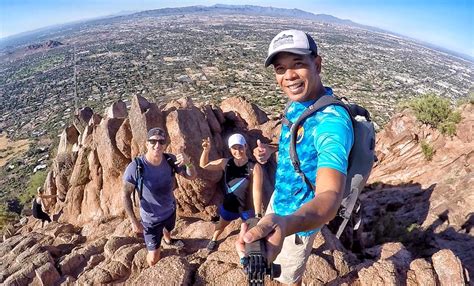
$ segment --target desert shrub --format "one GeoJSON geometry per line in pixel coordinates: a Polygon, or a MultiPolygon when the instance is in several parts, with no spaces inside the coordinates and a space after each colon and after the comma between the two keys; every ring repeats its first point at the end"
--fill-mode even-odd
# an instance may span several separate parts
{"type": "Polygon", "coordinates": [[[10,212],[5,204],[1,204],[0,207],[0,231],[3,232],[5,227],[10,223],[15,221],[19,218],[18,214],[14,213],[15,212],[10,212]]]}
{"type": "Polygon", "coordinates": [[[428,94],[418,98],[414,99],[409,103],[409,107],[414,111],[416,116],[418,120],[435,128],[437,128],[439,124],[443,122],[447,119],[451,112],[451,108],[450,103],[448,100],[432,94],[428,94]]]}
{"type": "Polygon", "coordinates": [[[456,134],[456,126],[461,120],[461,116],[460,112],[456,111],[454,111],[448,116],[447,120],[446,120],[439,125],[439,129],[443,134],[447,135],[452,136],[456,134]]]}
{"type": "Polygon", "coordinates": [[[456,124],[460,122],[461,118],[460,112],[454,111],[449,100],[440,96],[433,94],[427,94],[407,102],[403,105],[413,110],[417,119],[421,122],[429,125],[440,130],[443,134],[451,136],[455,135],[456,131],[456,124]]]}
{"type": "Polygon", "coordinates": [[[431,161],[435,152],[434,148],[429,144],[425,141],[421,141],[421,146],[422,152],[424,156],[427,161],[431,161]]]}
{"type": "Polygon", "coordinates": [[[57,155],[56,159],[56,163],[58,168],[58,175],[61,177],[66,178],[70,176],[68,175],[71,175],[74,165],[75,161],[75,156],[71,153],[62,153],[57,155]]]}
{"type": "Polygon", "coordinates": [[[379,217],[377,221],[374,224],[374,230],[373,228],[375,243],[378,244],[382,244],[391,241],[399,241],[399,238],[403,236],[406,232],[406,228],[392,212],[387,212],[387,213],[379,217]]]}
{"type": "Polygon", "coordinates": [[[410,225],[406,228],[406,230],[409,234],[410,233],[416,230],[421,228],[421,226],[419,224],[415,223],[414,223],[410,225]]]}
{"type": "Polygon", "coordinates": [[[38,187],[42,187],[44,184],[47,175],[47,171],[43,170],[39,171],[38,171],[31,176],[28,182],[28,184],[26,190],[20,194],[18,198],[19,198],[21,204],[24,205],[29,203],[35,196],[37,192],[38,187]]]}
{"type": "Polygon", "coordinates": [[[457,106],[463,105],[466,104],[474,104],[474,91],[471,91],[467,97],[462,98],[457,101],[457,106]]]}

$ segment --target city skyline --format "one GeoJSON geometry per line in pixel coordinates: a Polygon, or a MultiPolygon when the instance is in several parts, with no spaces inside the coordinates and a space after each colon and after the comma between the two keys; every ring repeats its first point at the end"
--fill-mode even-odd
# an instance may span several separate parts
{"type": "MultiPolygon", "coordinates": [[[[293,1],[289,3],[285,1],[239,1],[238,4],[282,8],[295,8],[316,14],[328,14],[343,19],[348,19],[357,23],[380,28],[474,57],[474,34],[472,27],[474,27],[474,4],[470,1],[447,1],[441,0],[427,1],[423,0],[413,1],[386,1],[382,3],[372,0],[357,1],[353,0],[345,0],[293,1]]],[[[139,11],[157,9],[169,7],[181,7],[198,5],[211,6],[215,4],[236,4],[235,1],[180,1],[178,5],[177,1],[157,1],[143,0],[139,1],[121,0],[114,1],[110,0],[95,1],[91,0],[80,1],[48,0],[39,2],[30,0],[13,1],[9,0],[0,0],[0,40],[6,37],[41,28],[115,14],[126,11],[139,11]]]]}

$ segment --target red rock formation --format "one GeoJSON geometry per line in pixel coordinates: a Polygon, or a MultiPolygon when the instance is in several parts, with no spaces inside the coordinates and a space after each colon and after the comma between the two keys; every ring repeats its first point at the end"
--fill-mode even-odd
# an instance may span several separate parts
{"type": "Polygon", "coordinates": [[[462,121],[457,127],[457,136],[450,137],[442,135],[439,131],[416,121],[415,116],[407,111],[403,113],[395,115],[383,130],[377,134],[376,147],[378,161],[368,183],[379,181],[390,184],[396,184],[412,182],[420,183],[424,188],[444,181],[455,180],[461,176],[473,174],[474,154],[474,142],[472,133],[474,128],[474,110],[473,105],[466,105],[462,110],[462,121]],[[434,148],[435,153],[431,161],[427,161],[424,156],[421,147],[422,140],[434,148]]]}
{"type": "Polygon", "coordinates": [[[161,110],[159,110],[156,104],[148,102],[146,99],[138,95],[138,96],[133,97],[132,102],[130,109],[129,116],[130,124],[130,128],[132,132],[132,157],[145,153],[146,149],[146,135],[148,130],[154,127],[164,127],[164,118],[161,110]]]}
{"type": "MultiPolygon", "coordinates": [[[[176,154],[182,152],[188,155],[193,163],[198,167],[201,150],[201,139],[209,137],[213,143],[210,160],[229,155],[225,141],[232,132],[241,132],[247,137],[249,145],[248,156],[252,156],[251,151],[256,145],[256,140],[260,139],[265,142],[274,141],[276,137],[272,135],[278,128],[278,122],[269,120],[265,114],[253,104],[241,98],[229,99],[220,107],[207,105],[196,107],[190,98],[185,98],[171,102],[160,108],[139,95],[132,99],[128,118],[123,118],[127,113],[123,102],[114,103],[108,110],[110,115],[105,119],[86,108],[78,111],[75,121],[80,130],[71,125],[62,136],[61,151],[55,161],[54,167],[45,186],[47,193],[58,194],[59,202],[52,208],[52,212],[62,212],[61,220],[80,225],[93,221],[97,221],[110,216],[123,216],[123,212],[120,191],[122,187],[122,175],[125,168],[134,156],[145,152],[146,133],[148,129],[158,126],[168,131],[170,142],[167,152],[176,154]],[[78,149],[71,149],[74,144],[78,149]]],[[[181,215],[209,218],[216,215],[216,207],[222,199],[220,187],[221,172],[210,172],[197,168],[198,180],[190,181],[178,176],[178,189],[175,193],[177,198],[179,211],[181,215]]],[[[275,164],[273,160],[268,164],[267,173],[264,179],[265,203],[272,193],[272,181],[275,164]]]]}
{"type": "Polygon", "coordinates": [[[106,109],[105,113],[108,118],[126,118],[128,115],[128,113],[126,105],[123,101],[119,100],[120,101],[115,102],[109,107],[106,109]]]}
{"type": "Polygon", "coordinates": [[[366,233],[366,245],[374,244],[374,236],[385,236],[385,241],[398,237],[409,240],[408,245],[411,250],[418,249],[418,255],[427,257],[441,249],[449,249],[455,253],[472,274],[474,270],[474,259],[471,253],[474,248],[474,240],[471,232],[474,206],[474,174],[473,170],[474,158],[474,142],[472,134],[474,127],[474,108],[472,104],[460,108],[462,120],[457,127],[456,136],[450,137],[442,135],[439,131],[417,122],[413,115],[408,112],[396,115],[377,136],[376,150],[379,160],[368,182],[378,182],[372,188],[361,195],[365,217],[364,226],[366,233]],[[425,159],[420,146],[422,140],[434,147],[435,153],[431,161],[425,159]]]}
{"type": "MultiPolygon", "coordinates": [[[[225,144],[225,137],[234,132],[242,132],[253,148],[257,139],[267,142],[278,140],[278,121],[268,119],[253,105],[240,98],[227,100],[220,108],[215,106],[195,106],[189,98],[170,102],[161,108],[139,96],[134,98],[128,118],[103,118],[93,114],[76,142],[80,142],[77,152],[67,148],[57,157],[45,183],[46,192],[60,196],[51,212],[60,212],[60,223],[54,222],[41,229],[40,222],[32,219],[0,244],[0,285],[46,284],[75,284],[191,285],[245,285],[247,280],[233,246],[240,226],[240,221],[232,222],[222,235],[217,251],[210,254],[205,248],[215,226],[206,219],[215,213],[215,205],[220,201],[219,172],[207,172],[198,168],[198,180],[178,179],[178,188],[175,192],[179,206],[178,220],[172,235],[182,240],[184,247],[163,246],[163,259],[151,269],[146,264],[143,240],[131,234],[130,223],[123,214],[121,198],[121,177],[124,169],[134,156],[144,151],[147,128],[159,126],[167,130],[171,142],[167,151],[173,153],[184,152],[196,166],[201,152],[201,138],[209,137],[214,144],[210,155],[211,159],[228,155],[225,144]]],[[[463,107],[463,120],[458,126],[459,137],[446,138],[436,131],[420,125],[408,114],[397,115],[378,136],[377,152],[380,158],[370,182],[376,182],[362,194],[364,239],[365,249],[356,255],[345,248],[325,226],[316,237],[303,280],[306,285],[462,285],[470,283],[467,269],[472,272],[472,220],[474,179],[472,169],[472,106],[463,107]],[[428,140],[438,151],[431,162],[425,162],[416,140],[428,140]]],[[[267,188],[271,188],[271,173],[275,166],[274,160],[265,167],[267,173],[267,188]]],[[[266,285],[278,285],[268,280],[266,285]]]]}

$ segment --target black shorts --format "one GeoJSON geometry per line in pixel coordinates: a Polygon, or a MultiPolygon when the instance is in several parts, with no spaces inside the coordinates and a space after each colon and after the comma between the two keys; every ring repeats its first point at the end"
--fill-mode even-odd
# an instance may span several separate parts
{"type": "Polygon", "coordinates": [[[174,229],[175,225],[176,217],[176,209],[168,218],[163,221],[153,224],[142,222],[144,230],[144,238],[147,250],[151,251],[155,250],[159,248],[161,244],[161,240],[163,236],[163,228],[170,232],[174,229]]]}
{"type": "Polygon", "coordinates": [[[46,221],[51,222],[51,220],[48,214],[43,211],[42,208],[41,204],[37,203],[35,198],[35,200],[33,203],[32,212],[32,216],[43,221],[43,222],[46,221]]]}

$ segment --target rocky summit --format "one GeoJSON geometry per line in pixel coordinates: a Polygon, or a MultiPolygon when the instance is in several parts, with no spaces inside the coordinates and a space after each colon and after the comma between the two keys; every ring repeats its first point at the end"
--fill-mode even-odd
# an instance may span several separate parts
{"type": "MultiPolygon", "coordinates": [[[[264,142],[278,142],[280,118],[270,118],[257,106],[241,97],[232,97],[224,100],[219,106],[196,104],[187,97],[160,106],[140,96],[134,96],[129,107],[119,100],[102,112],[96,113],[90,108],[77,110],[74,122],[63,130],[55,160],[44,185],[45,194],[58,194],[57,198],[46,209],[57,220],[41,228],[41,223],[30,217],[15,225],[5,234],[0,245],[0,284],[5,285],[92,285],[107,284],[130,285],[246,285],[247,281],[234,247],[240,224],[234,221],[223,234],[216,252],[208,253],[206,246],[214,227],[211,220],[222,198],[220,187],[221,173],[205,171],[197,167],[198,179],[191,181],[178,177],[175,193],[178,205],[178,220],[173,235],[184,243],[179,246],[163,245],[163,258],[153,267],[148,267],[145,260],[146,252],[142,238],[133,235],[122,204],[122,173],[132,159],[145,151],[146,131],[154,126],[166,129],[171,139],[167,152],[173,153],[184,152],[196,166],[201,152],[201,139],[209,137],[213,144],[210,159],[229,156],[224,140],[232,132],[242,132],[247,138],[252,150],[258,138],[264,142]]],[[[462,118],[457,127],[457,135],[449,137],[426,125],[420,124],[408,110],[394,116],[377,137],[377,162],[368,186],[361,195],[363,224],[358,234],[357,245],[349,245],[338,240],[325,226],[316,238],[303,281],[307,285],[468,285],[474,270],[474,242],[472,230],[474,203],[473,149],[474,107],[470,104],[459,108],[462,118]],[[422,142],[431,144],[436,152],[429,160],[423,155],[422,142]]],[[[265,204],[270,197],[276,163],[274,157],[265,166],[265,204]]],[[[270,280],[266,285],[277,285],[270,280]]]]}

